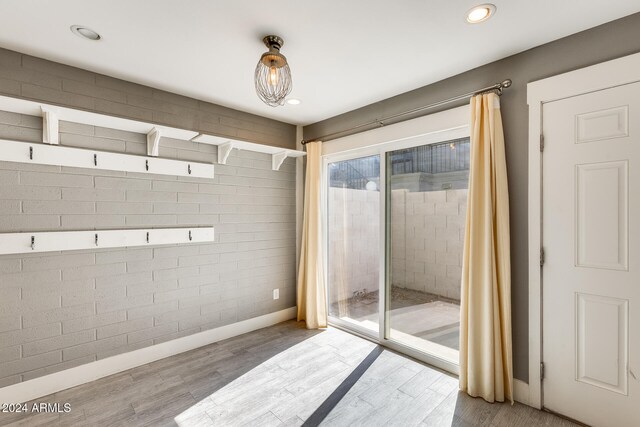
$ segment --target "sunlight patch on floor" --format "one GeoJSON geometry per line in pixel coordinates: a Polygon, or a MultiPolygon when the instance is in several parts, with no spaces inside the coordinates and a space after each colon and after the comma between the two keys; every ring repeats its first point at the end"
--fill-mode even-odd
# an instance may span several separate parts
{"type": "Polygon", "coordinates": [[[270,417],[276,417],[270,421],[288,422],[299,415],[310,416],[374,348],[375,344],[363,340],[357,339],[343,332],[330,329],[286,349],[243,374],[174,418],[175,422],[180,426],[241,424],[250,422],[254,424],[261,420],[261,425],[268,425],[270,417]]]}

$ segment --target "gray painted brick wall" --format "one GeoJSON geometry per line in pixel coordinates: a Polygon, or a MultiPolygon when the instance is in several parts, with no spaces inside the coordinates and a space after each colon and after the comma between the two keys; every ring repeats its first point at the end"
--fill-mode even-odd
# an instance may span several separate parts
{"type": "MultiPolygon", "coordinates": [[[[216,242],[204,244],[0,256],[0,386],[5,386],[125,352],[294,306],[295,300],[295,159],[287,159],[279,171],[271,171],[271,156],[245,151],[233,151],[227,165],[215,165],[215,179],[191,178],[0,162],[0,232],[13,232],[212,225],[216,227],[216,242]],[[280,300],[272,300],[273,288],[280,288],[280,300]]],[[[145,135],[71,123],[61,122],[61,145],[87,147],[141,154],[147,152],[145,135]]],[[[0,111],[0,138],[13,138],[36,142],[41,138],[41,119],[0,111]]],[[[160,150],[162,156],[202,161],[215,162],[217,155],[215,146],[163,138],[160,150]]]]}
{"type": "MultiPolygon", "coordinates": [[[[36,100],[58,105],[181,128],[224,137],[238,138],[246,141],[295,149],[295,126],[282,122],[164,91],[20,53],[0,48],[0,95],[36,100]]],[[[76,132],[63,136],[62,142],[68,145],[82,145],[116,151],[135,150],[142,140],[140,136],[130,142],[117,137],[120,131],[109,129],[96,130],[93,141],[84,141],[76,132]]],[[[177,148],[183,148],[189,143],[179,142],[177,146],[167,143],[160,155],[169,156],[177,148]]],[[[18,135],[29,136],[33,134],[32,130],[19,127],[8,131],[18,135]]]]}

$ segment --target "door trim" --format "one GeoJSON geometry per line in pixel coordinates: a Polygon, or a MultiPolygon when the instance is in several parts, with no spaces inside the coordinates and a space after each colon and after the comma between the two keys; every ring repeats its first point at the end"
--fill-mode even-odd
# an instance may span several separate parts
{"type": "Polygon", "coordinates": [[[543,407],[541,376],[542,338],[542,290],[540,260],[540,255],[542,232],[541,212],[542,204],[542,157],[540,149],[541,136],[543,128],[542,119],[542,106],[546,103],[613,87],[640,81],[640,53],[638,53],[526,84],[527,86],[527,102],[529,106],[529,145],[528,202],[529,206],[528,227],[529,255],[529,395],[528,404],[539,409],[543,407]]]}

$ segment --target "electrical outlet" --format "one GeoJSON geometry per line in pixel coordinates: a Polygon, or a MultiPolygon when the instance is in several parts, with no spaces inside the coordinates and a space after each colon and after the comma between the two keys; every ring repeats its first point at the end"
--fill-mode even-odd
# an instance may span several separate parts
{"type": "Polygon", "coordinates": [[[274,289],[273,292],[273,299],[275,300],[279,299],[279,289],[274,289]]]}

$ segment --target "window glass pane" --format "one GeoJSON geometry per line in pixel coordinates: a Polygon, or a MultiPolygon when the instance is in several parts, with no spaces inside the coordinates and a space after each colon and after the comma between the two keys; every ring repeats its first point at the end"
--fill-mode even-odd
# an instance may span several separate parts
{"type": "Polygon", "coordinates": [[[466,217],[467,192],[469,169],[469,138],[464,138],[440,143],[393,151],[387,154],[388,215],[387,222],[390,237],[389,248],[390,271],[389,275],[387,308],[389,312],[389,338],[454,362],[458,363],[458,342],[459,338],[461,261],[466,217]]]}
{"type": "Polygon", "coordinates": [[[327,194],[328,202],[328,291],[330,315],[366,328],[378,334],[378,321],[380,242],[379,230],[380,226],[380,194],[379,190],[380,178],[380,156],[372,156],[332,163],[328,164],[329,186],[327,194]]]}

